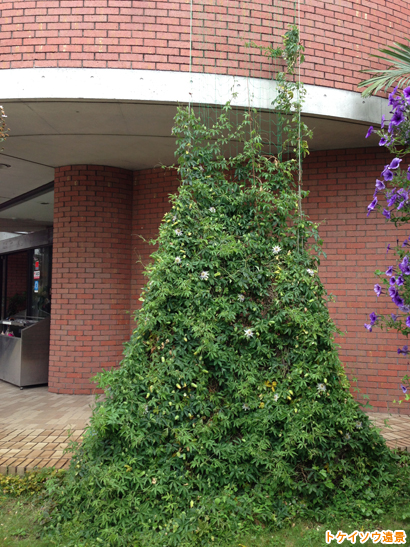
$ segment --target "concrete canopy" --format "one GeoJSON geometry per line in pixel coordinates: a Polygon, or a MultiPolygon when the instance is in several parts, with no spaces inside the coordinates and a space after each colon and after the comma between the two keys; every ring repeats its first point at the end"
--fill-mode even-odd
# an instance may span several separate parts
{"type": "MultiPolygon", "coordinates": [[[[140,170],[174,162],[175,138],[170,134],[177,104],[224,104],[232,95],[233,89],[237,95],[232,100],[232,105],[242,110],[250,105],[268,112],[276,92],[275,81],[206,74],[195,74],[141,70],[101,69],[56,69],[24,69],[4,70],[3,105],[8,116],[9,137],[4,144],[0,162],[11,167],[0,169],[0,204],[52,181],[55,167],[82,164],[104,165],[132,170],[140,170]]],[[[307,97],[304,106],[304,120],[315,133],[309,148],[315,150],[377,146],[377,137],[373,135],[367,141],[363,140],[368,126],[379,122],[382,113],[387,114],[387,101],[376,96],[365,100],[357,93],[321,87],[307,86],[307,97]]],[[[45,219],[45,207],[40,200],[33,200],[21,209],[9,208],[0,213],[0,231],[8,231],[5,220],[21,220],[21,230],[32,222],[42,226],[50,224],[50,206],[45,219]]]]}

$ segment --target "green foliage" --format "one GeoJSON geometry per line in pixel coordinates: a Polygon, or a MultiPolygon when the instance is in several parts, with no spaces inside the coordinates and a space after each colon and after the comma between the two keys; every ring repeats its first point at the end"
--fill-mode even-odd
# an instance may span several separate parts
{"type": "Polygon", "coordinates": [[[349,392],[349,386],[333,342],[335,328],[326,308],[327,296],[317,274],[319,245],[317,228],[299,209],[299,194],[293,181],[298,162],[262,156],[261,140],[250,111],[238,129],[229,124],[229,103],[213,128],[208,130],[190,109],[178,109],[174,131],[177,141],[178,168],[182,184],[161,224],[152,264],[146,269],[149,281],[142,295],[143,307],[136,314],[137,326],[127,347],[121,368],[99,374],[99,384],[106,389],[106,399],[98,404],[81,446],[77,448],[63,488],[49,480],[50,493],[58,504],[49,530],[70,536],[75,544],[187,547],[220,543],[257,525],[279,528],[297,516],[319,514],[330,504],[343,501],[346,515],[376,511],[383,505],[383,488],[394,478],[394,458],[349,392]],[[233,158],[225,158],[221,150],[230,138],[243,140],[243,152],[233,158]]]}
{"type": "Polygon", "coordinates": [[[410,46],[396,41],[395,45],[385,48],[379,48],[379,52],[385,55],[371,55],[390,65],[389,68],[378,70],[363,70],[363,72],[377,75],[360,82],[357,87],[368,87],[363,92],[363,96],[367,97],[383,89],[386,90],[395,84],[402,88],[409,84],[410,80],[410,46]]]}
{"type": "Polygon", "coordinates": [[[65,471],[58,471],[51,469],[44,469],[46,470],[31,471],[21,476],[17,475],[0,475],[0,490],[3,494],[14,495],[12,496],[33,495],[42,492],[45,488],[46,480],[52,478],[58,478],[60,481],[65,471]]]}

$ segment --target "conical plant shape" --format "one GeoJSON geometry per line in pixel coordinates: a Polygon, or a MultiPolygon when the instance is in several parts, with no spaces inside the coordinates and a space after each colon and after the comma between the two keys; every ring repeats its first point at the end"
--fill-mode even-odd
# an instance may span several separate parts
{"type": "Polygon", "coordinates": [[[77,450],[64,483],[55,490],[57,508],[53,518],[55,529],[89,545],[181,546],[218,545],[224,536],[239,534],[250,525],[278,526],[300,514],[313,515],[342,496],[347,512],[361,511],[361,503],[391,480],[394,459],[352,396],[332,338],[335,330],[326,307],[327,297],[318,275],[318,237],[316,228],[299,210],[299,194],[294,185],[295,160],[281,161],[261,154],[261,140],[249,113],[239,129],[231,129],[228,107],[209,131],[190,109],[180,109],[175,120],[181,185],[172,199],[172,208],[162,221],[152,264],[147,269],[148,283],[143,294],[143,308],[136,313],[137,324],[120,369],[99,375],[100,385],[106,388],[106,399],[97,406],[82,445],[77,450]],[[244,140],[243,153],[226,160],[221,149],[231,137],[244,140]]]}

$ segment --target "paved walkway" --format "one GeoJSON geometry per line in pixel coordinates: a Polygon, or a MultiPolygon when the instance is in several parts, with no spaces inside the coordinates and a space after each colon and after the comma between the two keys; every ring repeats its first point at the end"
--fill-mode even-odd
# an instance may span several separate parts
{"type": "Polygon", "coordinates": [[[80,438],[91,414],[91,407],[94,400],[94,396],[72,395],[61,395],[49,393],[46,387],[35,387],[22,390],[4,382],[0,381],[0,474],[22,474],[28,469],[48,467],[66,468],[69,461],[69,456],[63,453],[68,444],[68,432],[71,432],[70,440],[76,440],[80,438]]]}
{"type": "MultiPolygon", "coordinates": [[[[0,380],[0,474],[23,474],[29,469],[46,467],[67,468],[70,456],[63,454],[68,442],[68,430],[72,432],[71,439],[76,440],[80,438],[91,414],[94,397],[78,395],[60,395],[49,393],[46,387],[38,387],[21,390],[0,380]]],[[[410,450],[410,415],[370,414],[374,424],[379,427],[389,446],[410,450]],[[385,418],[389,418],[389,428],[384,424],[385,418]]]]}

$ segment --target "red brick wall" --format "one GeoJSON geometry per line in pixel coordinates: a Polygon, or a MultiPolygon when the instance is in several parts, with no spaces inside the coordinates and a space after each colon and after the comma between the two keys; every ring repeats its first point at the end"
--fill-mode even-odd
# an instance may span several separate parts
{"type": "Polygon", "coordinates": [[[27,279],[28,271],[28,264],[27,251],[16,253],[8,255],[7,272],[7,299],[17,294],[21,294],[27,291],[28,277],[27,279]]]}
{"type": "MultiPolygon", "coordinates": [[[[147,283],[147,279],[143,274],[144,267],[149,263],[150,256],[156,248],[147,242],[158,236],[158,227],[163,216],[170,208],[169,195],[176,192],[179,183],[175,172],[170,170],[156,169],[134,171],[133,215],[132,236],[132,259],[133,265],[131,285],[131,309],[135,310],[140,307],[139,297],[142,287],[147,283]]],[[[131,324],[131,330],[134,326],[134,321],[132,317],[131,324]]]]}
{"type": "MultiPolygon", "coordinates": [[[[341,346],[339,354],[350,378],[356,377],[362,393],[368,394],[374,410],[398,412],[398,405],[392,405],[392,400],[398,397],[400,380],[408,371],[406,359],[397,355],[397,348],[407,341],[393,332],[387,333],[376,328],[369,334],[363,326],[368,320],[368,314],[373,311],[388,313],[398,311],[386,298],[377,299],[373,290],[376,279],[373,272],[378,268],[385,270],[391,263],[392,254],[386,256],[387,243],[395,243],[397,237],[402,241],[409,235],[405,229],[397,230],[377,212],[366,218],[367,206],[372,198],[376,178],[390,157],[377,148],[355,150],[343,150],[312,153],[304,165],[304,187],[312,192],[303,207],[312,218],[321,222],[320,233],[324,240],[324,250],[327,255],[320,267],[320,276],[328,291],[337,297],[335,302],[329,304],[330,313],[337,326],[347,334],[336,339],[341,346]]],[[[169,207],[167,196],[177,188],[175,174],[159,169],[134,172],[133,254],[147,264],[154,247],[146,244],[139,236],[149,239],[156,237],[160,220],[169,207]]],[[[140,307],[138,299],[141,288],[148,281],[142,274],[143,266],[134,259],[132,286],[132,309],[140,307]]],[[[402,407],[402,412],[407,412],[406,407],[402,407]]]]}
{"type": "MultiPolygon", "coordinates": [[[[401,394],[400,380],[409,370],[408,359],[397,355],[397,349],[407,343],[405,338],[392,331],[388,333],[377,328],[370,333],[362,326],[368,321],[368,314],[373,311],[388,314],[397,312],[397,307],[393,305],[388,297],[377,298],[373,289],[377,279],[373,272],[377,269],[384,271],[394,263],[392,253],[386,254],[387,243],[395,245],[397,237],[401,243],[409,236],[408,229],[395,229],[393,224],[387,223],[380,213],[374,211],[366,218],[367,207],[373,196],[375,180],[383,168],[392,158],[383,151],[377,148],[342,150],[311,153],[304,166],[304,188],[310,190],[310,195],[304,207],[311,219],[323,222],[320,228],[327,259],[323,259],[319,270],[321,279],[329,292],[336,296],[336,301],[329,304],[330,313],[337,326],[346,333],[344,337],[337,337],[341,346],[340,356],[351,378],[358,377],[358,387],[370,396],[370,401],[376,410],[384,411],[388,408],[395,412],[399,407],[391,402],[401,394]]],[[[409,413],[406,404],[401,412],[409,413]]]]}
{"type": "Polygon", "coordinates": [[[55,172],[55,194],[53,261],[53,289],[50,354],[49,391],[61,393],[90,393],[96,386],[88,379],[102,369],[116,366],[121,359],[123,342],[129,337],[129,319],[131,260],[132,184],[132,173],[122,169],[108,167],[80,165],[57,168],[55,172]]]}
{"type": "MultiPolygon", "coordinates": [[[[190,0],[177,1],[121,0],[21,0],[0,2],[0,68],[67,67],[117,68],[185,71],[189,68],[190,0]]],[[[403,40],[410,32],[410,6],[407,0],[388,1],[384,0],[301,0],[301,35],[306,48],[306,61],[301,75],[305,83],[355,90],[358,82],[364,77],[358,70],[371,66],[378,67],[377,62],[368,58],[378,47],[395,40],[403,40]]],[[[294,0],[264,0],[254,1],[232,0],[193,0],[193,71],[269,77],[272,67],[264,59],[244,48],[244,41],[252,41],[266,45],[276,44],[289,23],[293,23],[295,15],[294,0]]]]}

